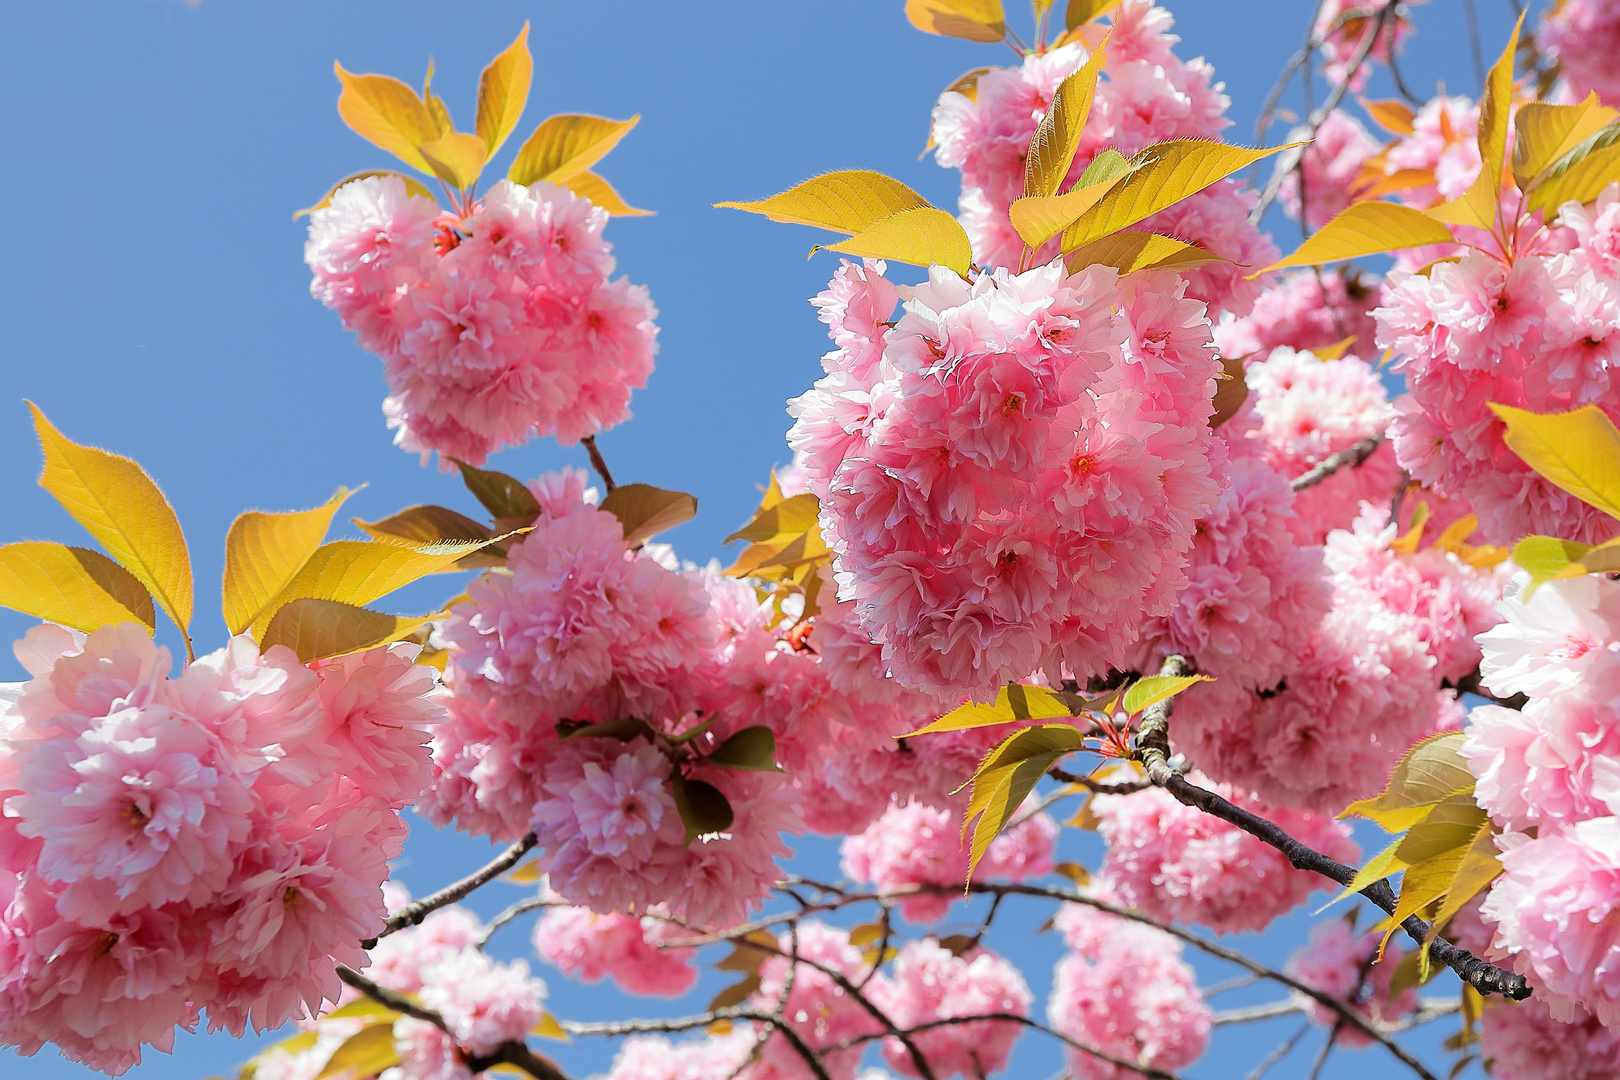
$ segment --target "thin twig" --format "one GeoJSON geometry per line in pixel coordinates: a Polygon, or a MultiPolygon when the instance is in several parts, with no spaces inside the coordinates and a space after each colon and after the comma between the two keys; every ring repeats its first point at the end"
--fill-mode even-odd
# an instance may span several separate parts
{"type": "Polygon", "coordinates": [[[1342,468],[1356,468],[1363,464],[1385,440],[1386,435],[1378,434],[1361,440],[1343,450],[1330,455],[1307,471],[1291,481],[1291,488],[1297,492],[1320,483],[1342,468]]]}
{"type": "MultiPolygon", "coordinates": [[[[1175,1074],[1115,1056],[1075,1040],[1050,1027],[1028,1017],[1013,1013],[997,1012],[938,1019],[916,1025],[905,1030],[904,1034],[908,1036],[936,1028],[976,1022],[1008,1022],[1017,1023],[1050,1036],[1081,1052],[1153,1080],[1178,1080],[1175,1074]]],[[[832,1049],[846,1049],[872,1041],[884,1036],[870,1033],[848,1038],[832,1049]]]]}
{"type": "Polygon", "coordinates": [[[383,928],[376,937],[361,942],[362,949],[374,948],[378,940],[409,926],[420,924],[430,912],[459,901],[478,888],[511,869],[525,854],[537,845],[535,833],[530,832],[487,865],[470,875],[420,900],[414,901],[386,917],[383,928]]]}
{"type": "Polygon", "coordinates": [[[1299,1027],[1291,1037],[1276,1048],[1254,1067],[1244,1080],[1261,1080],[1270,1068],[1286,1057],[1309,1031],[1313,1025],[1308,1021],[1299,1027]]]}
{"type": "Polygon", "coordinates": [[[1155,785],[1148,780],[1104,782],[1070,772],[1055,766],[1047,770],[1047,775],[1060,782],[1083,787],[1096,794],[1125,795],[1144,790],[1155,785]]]}
{"type": "Polygon", "coordinates": [[[611,492],[617,486],[596,443],[594,435],[585,437],[582,441],[587,450],[592,465],[601,478],[607,490],[611,492]]]}
{"type": "Polygon", "coordinates": [[[1279,1001],[1216,1012],[1213,1016],[1213,1025],[1218,1026],[1256,1022],[1293,1014],[1303,1011],[1304,1005],[1299,1001],[1292,998],[1279,1001]]]}
{"type": "Polygon", "coordinates": [[[1220,982],[1202,990],[1202,996],[1207,1000],[1224,993],[1252,985],[1258,980],[1258,976],[1251,973],[1220,982]]]}
{"type": "Polygon", "coordinates": [[[475,948],[482,950],[498,929],[522,915],[542,907],[563,906],[562,902],[548,899],[542,896],[534,896],[511,905],[496,916],[473,942],[475,948]]]}
{"type": "Polygon", "coordinates": [[[1463,0],[1463,5],[1470,47],[1471,59],[1478,84],[1482,93],[1486,80],[1486,70],[1475,3],[1474,0],[1463,0]]]}
{"type": "Polygon", "coordinates": [[[583,1036],[616,1036],[632,1034],[674,1034],[705,1027],[720,1020],[745,1020],[770,1026],[781,1033],[819,1080],[831,1080],[817,1053],[806,1044],[801,1036],[789,1026],[779,1026],[773,1016],[757,1009],[740,1006],[713,1010],[697,1016],[659,1020],[644,1020],[592,1022],[558,1021],[565,1034],[583,1036]]]}

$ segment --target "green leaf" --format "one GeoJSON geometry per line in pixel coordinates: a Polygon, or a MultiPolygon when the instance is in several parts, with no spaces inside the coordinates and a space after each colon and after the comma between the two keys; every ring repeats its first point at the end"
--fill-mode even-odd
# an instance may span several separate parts
{"type": "Polygon", "coordinates": [[[907,738],[930,733],[971,729],[1030,719],[1068,718],[1078,715],[1089,702],[1075,695],[1026,684],[1008,684],[999,689],[995,702],[991,704],[969,702],[926,725],[901,737],[907,738]]]}
{"type": "Polygon", "coordinates": [[[1506,423],[1505,444],[1536,472],[1550,482],[1610,516],[1620,519],[1620,432],[1599,407],[1591,404],[1565,413],[1539,414],[1492,402],[1489,407],[1506,423]]]}
{"type": "MultiPolygon", "coordinates": [[[[1054,93],[1052,101],[1034,133],[1025,162],[1024,197],[1049,197],[1057,195],[1071,167],[1094,99],[1097,80],[1105,60],[1106,37],[1081,68],[1064,79],[1054,93]]],[[[1088,208],[1089,204],[1079,208],[1069,221],[1088,208]]],[[[1060,230],[1060,226],[1047,232],[1048,237],[1060,230]]]]}
{"type": "Polygon", "coordinates": [[[1302,144],[1295,143],[1272,148],[1250,149],[1197,139],[1175,139],[1149,145],[1130,160],[1137,167],[1131,175],[1063,233],[1062,247],[1065,252],[1123,229],[1166,208],[1265,157],[1302,144]]]}
{"type": "Polygon", "coordinates": [[[259,639],[260,648],[267,650],[277,645],[284,645],[291,649],[302,664],[352,654],[404,639],[430,623],[442,613],[416,618],[394,616],[331,600],[305,598],[294,600],[279,608],[259,639]]]}
{"type": "Polygon", "coordinates": [[[1487,888],[1503,870],[1496,846],[1494,829],[1488,820],[1482,820],[1465,850],[1446,893],[1445,900],[1432,921],[1431,937],[1472,899],[1487,888]]]}
{"type": "Polygon", "coordinates": [[[395,1048],[392,1021],[367,1026],[340,1045],[317,1076],[316,1080],[348,1070],[358,1077],[372,1076],[398,1063],[400,1059],[395,1048]]]}
{"type": "Polygon", "coordinates": [[[1412,867],[1451,850],[1468,846],[1488,815],[1475,803],[1471,787],[1446,798],[1432,806],[1422,820],[1408,831],[1396,850],[1396,857],[1412,867]]]}
{"type": "Polygon", "coordinates": [[[594,205],[615,217],[632,216],[649,216],[654,212],[632,207],[623,199],[607,180],[593,172],[585,171],[568,178],[561,183],[576,195],[590,200],[594,205]]]}
{"type": "Polygon", "coordinates": [[[1000,0],[907,0],[905,14],[912,24],[925,32],[987,43],[999,42],[1005,35],[1005,16],[1000,0]]]}
{"type": "Polygon", "coordinates": [[[1338,816],[1359,816],[1375,821],[1391,833],[1398,833],[1410,829],[1422,821],[1437,804],[1460,793],[1472,792],[1475,780],[1460,752],[1464,736],[1462,732],[1445,732],[1421,740],[1405,753],[1395,767],[1383,792],[1377,797],[1354,802],[1338,816]]]}
{"type": "Polygon", "coordinates": [[[607,721],[591,723],[583,723],[566,719],[558,721],[556,728],[561,741],[582,737],[608,737],[627,742],[639,737],[651,738],[654,730],[644,721],[634,717],[620,717],[607,721]]]}
{"type": "Polygon", "coordinates": [[[1198,682],[1214,681],[1211,677],[1199,675],[1187,676],[1148,676],[1137,680],[1125,693],[1120,706],[1126,713],[1134,715],[1153,705],[1177,695],[1198,682]]]}
{"type": "Polygon", "coordinates": [[[973,832],[968,880],[993,840],[1002,830],[1046,770],[1067,755],[1083,747],[1083,735],[1077,728],[1062,724],[1050,724],[1021,730],[1002,742],[987,755],[973,777],[970,801],[964,816],[964,832],[971,825],[973,832]]]}
{"type": "Polygon", "coordinates": [[[941,265],[966,278],[972,263],[971,243],[963,227],[951,213],[931,207],[900,211],[868,229],[836,244],[814,246],[811,251],[825,250],[866,257],[891,260],[921,266],[941,265]]]}
{"type": "Polygon", "coordinates": [[[518,479],[496,471],[479,469],[459,460],[451,459],[460,471],[465,486],[493,517],[505,527],[520,527],[532,524],[541,513],[541,506],[530,490],[518,479]]]}
{"type": "Polygon", "coordinates": [[[434,202],[434,196],[426,186],[416,179],[391,170],[364,170],[345,177],[334,185],[317,204],[295,212],[292,219],[296,221],[302,217],[329,206],[335,193],[349,183],[370,177],[397,177],[402,180],[410,197],[424,197],[434,202]]]}
{"type": "Polygon", "coordinates": [[[673,799],[685,828],[685,843],[688,847],[700,836],[725,832],[734,823],[734,812],[729,802],[719,789],[704,781],[686,778],[677,773],[671,776],[673,799]]]}
{"type": "MultiPolygon", "coordinates": [[[[812,493],[802,493],[761,507],[748,525],[727,537],[723,543],[729,544],[738,540],[746,540],[757,543],[771,543],[796,537],[819,525],[819,499],[812,493]]],[[[772,484],[777,483],[773,473],[772,484]]]]}
{"type": "Polygon", "coordinates": [[[1547,217],[1567,202],[1588,203],[1595,199],[1610,183],[1620,178],[1620,123],[1611,123],[1587,139],[1550,166],[1528,200],[1528,209],[1541,211],[1547,217]]]}
{"type": "Polygon", "coordinates": [[[1602,105],[1593,91],[1580,104],[1562,105],[1533,102],[1520,107],[1514,118],[1516,133],[1511,159],[1513,176],[1521,191],[1529,192],[1552,164],[1620,117],[1620,112],[1602,105]]]}
{"type": "Polygon", "coordinates": [[[903,211],[930,208],[931,204],[907,186],[882,174],[866,170],[842,170],[816,176],[770,198],[753,202],[721,202],[713,204],[716,208],[732,208],[763,215],[773,221],[809,225],[851,234],[864,233],[883,221],[903,211]]]}
{"type": "Polygon", "coordinates": [[[155,612],[152,597],[133,575],[95,550],[44,542],[22,542],[0,546],[0,606],[88,633],[105,626],[138,620],[150,631],[155,628],[155,612]]]}
{"type": "Polygon", "coordinates": [[[175,622],[190,648],[189,627],[193,604],[192,575],[186,541],[174,511],[150,477],[131,459],[70,441],[51,425],[42,412],[29,402],[44,454],[45,466],[39,482],[89,532],[116,561],[145,587],[175,622]]]}
{"type": "Polygon", "coordinates": [[[617,517],[623,526],[625,543],[632,548],[640,547],[653,536],[692,519],[697,513],[697,499],[690,494],[660,489],[649,485],[636,483],[618,486],[606,494],[599,508],[617,517]]]}
{"type": "Polygon", "coordinates": [[[1320,912],[1382,879],[1405,869],[1408,865],[1396,858],[1396,852],[1402,841],[1398,838],[1362,867],[1344,889],[1315,913],[1320,912]]]}
{"type": "Polygon", "coordinates": [[[338,108],[340,116],[357,134],[423,172],[431,174],[434,170],[418,149],[421,144],[439,138],[438,126],[424,103],[408,85],[394,78],[378,75],[354,75],[335,63],[334,70],[342,85],[338,108]]]}
{"type": "Polygon", "coordinates": [[[736,770],[780,772],[775,760],[776,752],[776,739],[770,728],[762,725],[744,727],[726,739],[707,759],[712,764],[736,770]]]}
{"type": "Polygon", "coordinates": [[[1077,273],[1092,265],[1112,266],[1121,276],[1141,270],[1164,269],[1180,272],[1212,263],[1229,261],[1193,243],[1155,234],[1127,230],[1109,235],[1082,245],[1065,255],[1065,263],[1071,273],[1077,273]]]}
{"type": "Polygon", "coordinates": [[[526,20],[524,26],[513,43],[484,69],[479,79],[476,121],[476,132],[487,148],[488,156],[493,156],[515,127],[525,107],[531,84],[533,63],[527,43],[529,24],[526,20]]]}
{"type": "Polygon", "coordinates": [[[1548,536],[1529,536],[1519,541],[1513,549],[1512,558],[1517,566],[1530,574],[1532,590],[1547,581],[1580,577],[1590,572],[1583,561],[1594,548],[1590,545],[1548,536]]]}
{"type": "Polygon", "coordinates": [[[222,606],[227,627],[233,635],[241,633],[254,622],[300,570],[319,547],[339,506],[355,492],[341,487],[324,506],[305,511],[281,513],[250,511],[239,515],[227,533],[222,598],[222,606]]]}
{"type": "Polygon", "coordinates": [[[568,114],[550,117],[541,124],[521,148],[508,173],[509,180],[526,187],[540,181],[562,184],[589,170],[618,144],[639,121],[639,114],[623,121],[582,114],[568,114]]]}
{"type": "Polygon", "coordinates": [[[1319,265],[1421,245],[1454,242],[1451,230],[1445,225],[1421,211],[1400,204],[1378,201],[1354,203],[1338,214],[1310,237],[1292,254],[1248,277],[1252,279],[1281,268],[1319,265]]]}

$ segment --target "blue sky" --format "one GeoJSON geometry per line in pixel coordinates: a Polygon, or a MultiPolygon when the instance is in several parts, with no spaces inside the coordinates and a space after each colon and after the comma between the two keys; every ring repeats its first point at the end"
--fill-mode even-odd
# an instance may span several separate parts
{"type": "MultiPolygon", "coordinates": [[[[224,532],[240,510],[313,507],[341,485],[369,484],[347,510],[371,520],[418,501],[475,508],[458,484],[394,448],[380,412],[381,368],[308,293],[301,227],[290,218],[345,174],[390,162],[339,122],[332,62],[418,81],[431,54],[437,90],[467,127],[479,69],[531,19],[535,77],[528,113],[495,170],[542,117],[563,111],[643,119],[600,169],[628,200],[658,216],[614,221],[608,229],[623,274],[649,286],[662,314],[658,371],[633,401],[635,419],[599,439],[616,476],[696,493],[700,516],[667,536],[688,559],[724,556],[721,540],[747,517],[770,467],[786,460],[784,401],[813,382],[827,341],[805,300],[825,285],[836,257],[804,258],[815,232],[709,207],[715,200],[759,198],[828,168],[870,167],[901,178],[940,206],[954,207],[958,175],[918,159],[934,95],[967,68],[1012,60],[1007,49],[925,36],[905,24],[900,0],[633,2],[346,0],[79,0],[73,4],[0,0],[0,39],[12,44],[0,73],[1,184],[10,213],[11,256],[1,261],[0,538],[84,542],[79,528],[35,485],[40,459],[22,400],[33,399],[68,436],[136,457],[162,484],[188,531],[198,584],[196,635],[203,650],[223,641],[217,596],[224,532]]],[[[1175,9],[1184,57],[1208,56],[1233,99],[1234,141],[1245,141],[1269,82],[1303,38],[1313,5],[1302,0],[1187,0],[1175,9]]],[[[1404,69],[1415,91],[1478,93],[1459,0],[1420,6],[1404,69]]],[[[484,858],[484,846],[419,829],[400,873],[421,891],[484,858]]],[[[155,1054],[131,1076],[151,1080],[224,1074],[249,1051],[231,1040],[182,1039],[176,1058],[155,1054]]],[[[998,940],[1043,992],[1057,939],[1033,933],[1046,914],[1031,911],[998,940]]],[[[1227,1037],[1192,1077],[1243,1076],[1286,1023],[1227,1037]]],[[[498,455],[491,466],[525,477],[565,464],[585,465],[583,452],[543,441],[498,455]]],[[[579,1018],[626,1014],[621,997],[552,978],[558,1014],[579,1018]]],[[[88,1076],[47,1050],[32,1060],[1,1059],[0,1076],[29,1080],[88,1076]]],[[[1488,61],[1505,40],[1513,16],[1508,0],[1476,0],[1488,61]]],[[[454,589],[441,577],[397,595],[395,610],[426,610],[454,589]]],[[[1056,1052],[1027,1038],[1013,1073],[1031,1077],[1056,1071],[1056,1052]]],[[[1304,939],[1298,916],[1253,945],[1277,961],[1304,939]]],[[[576,1076],[603,1069],[608,1054],[600,1043],[558,1050],[576,1076]]],[[[1323,1076],[1350,1076],[1388,1061],[1369,1051],[1337,1055],[1323,1076]]],[[[714,990],[709,979],[689,1002],[633,1002],[641,1014],[690,1012],[714,990]]],[[[831,873],[832,845],[806,842],[809,863],[831,873]]],[[[29,620],[0,611],[0,639],[19,637],[29,620]]],[[[500,884],[476,905],[494,911],[512,899],[500,884]]],[[[1289,222],[1270,223],[1285,250],[1298,236],[1289,222]]],[[[1288,1060],[1275,1075],[1304,1075],[1309,1056],[1288,1060]]],[[[0,655],[0,681],[23,674],[9,655],[0,655]]],[[[1369,95],[1391,96],[1381,74],[1369,95]]],[[[1028,14],[1008,3],[1021,32],[1028,14]]]]}

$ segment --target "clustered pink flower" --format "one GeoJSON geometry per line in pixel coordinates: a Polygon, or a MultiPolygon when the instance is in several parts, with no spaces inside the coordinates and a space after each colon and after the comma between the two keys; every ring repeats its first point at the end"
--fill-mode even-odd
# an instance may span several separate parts
{"type": "Polygon", "coordinates": [[[1620,1074],[1620,1035],[1604,1027],[1587,1014],[1568,1022],[1554,1019],[1547,1005],[1536,996],[1528,1000],[1485,1009],[1481,1022],[1480,1056],[1496,1080],[1603,1080],[1620,1074]]]}
{"type": "MultiPolygon", "coordinates": [[[[1200,923],[1222,933],[1262,930],[1325,884],[1318,876],[1295,869],[1279,851],[1247,833],[1195,808],[1185,806],[1164,790],[1153,788],[1131,794],[1095,796],[1089,804],[1108,849],[1102,872],[1106,886],[1122,903],[1160,920],[1200,923]]],[[[1357,864],[1360,852],[1346,825],[1306,811],[1273,808],[1195,773],[1190,779],[1271,821],[1300,842],[1342,862],[1357,864]]]]}
{"type": "Polygon", "coordinates": [[[1470,714],[1462,751],[1476,779],[1475,798],[1504,830],[1497,840],[1505,873],[1493,885],[1480,911],[1495,927],[1495,948],[1534,981],[1537,996],[1559,1023],[1581,1024],[1588,1013],[1609,1029],[1620,1030],[1620,934],[1615,930],[1620,893],[1620,762],[1620,586],[1600,575],[1546,583],[1525,597],[1528,576],[1520,574],[1499,606],[1506,621],[1478,638],[1484,652],[1480,681],[1495,696],[1528,695],[1523,712],[1492,705],[1479,706],[1470,714]]]}
{"type": "MultiPolygon", "coordinates": [[[[1083,905],[1066,904],[1054,920],[1071,950],[1057,965],[1047,1019],[1058,1032],[1085,1045],[1145,1067],[1171,1072],[1199,1058],[1206,1048],[1214,1020],[1197,986],[1193,970],[1182,958],[1180,941],[1156,927],[1123,919],[1083,905]]],[[[1071,1048],[1067,1054],[1069,1071],[1079,1080],[1127,1080],[1139,1074],[1071,1048]]]]}
{"type": "Polygon", "coordinates": [[[1143,618],[1165,613],[1185,583],[1183,565],[1196,518],[1218,499],[1207,421],[1216,367],[1202,305],[1183,298],[1181,282],[1164,272],[1135,275],[1117,284],[1113,270],[1098,265],[1071,276],[1054,264],[1015,275],[996,270],[969,284],[940,267],[920,287],[896,289],[881,276],[884,266],[844,264],[821,304],[838,348],[822,359],[827,375],[789,407],[797,421],[789,436],[822,507],[822,529],[835,553],[840,598],[856,601],[863,626],[883,647],[883,660],[898,681],[949,701],[965,692],[984,697],[1005,681],[1065,665],[1078,676],[1104,671],[1133,643],[1143,618]],[[894,325],[846,322],[850,310],[889,312],[901,297],[905,311],[894,325]]]}
{"type": "Polygon", "coordinates": [[[615,264],[601,235],[608,213],[565,189],[543,182],[524,188],[502,179],[463,218],[441,213],[431,198],[409,195],[399,176],[372,176],[349,182],[333,194],[329,205],[312,213],[305,258],[313,273],[312,294],[337,313],[365,349],[383,357],[390,393],[383,407],[400,446],[426,457],[437,450],[446,470],[454,457],[478,465],[499,448],[552,434],[569,444],[627,419],[630,391],[645,385],[653,365],[656,312],[645,289],[611,277],[615,264]]]}
{"type": "Polygon", "coordinates": [[[1288,213],[1297,219],[1301,216],[1301,170],[1304,189],[1304,221],[1312,229],[1317,229],[1350,205],[1352,188],[1365,162],[1379,151],[1380,147],[1359,121],[1341,109],[1334,109],[1323,121],[1313,135],[1308,128],[1297,128],[1288,135],[1288,142],[1311,140],[1302,152],[1299,169],[1289,169],[1284,175],[1279,194],[1288,213]]]}
{"type": "MultiPolygon", "coordinates": [[[[836,1052],[829,1049],[849,1039],[882,1031],[875,1019],[828,971],[858,984],[872,970],[857,947],[850,943],[848,931],[815,921],[800,922],[792,933],[780,935],[776,944],[782,955],[769,956],[759,969],[760,985],[750,1001],[763,1012],[785,1016],[789,1028],[812,1050],[823,1051],[821,1062],[833,1080],[854,1080],[863,1047],[858,1044],[836,1052]]],[[[748,1080],[799,1080],[808,1074],[803,1059],[780,1031],[772,1030],[760,1045],[757,1062],[743,1075],[748,1080]]]]}
{"type": "Polygon", "coordinates": [[[691,963],[695,950],[691,947],[665,948],[661,943],[692,935],[658,915],[599,914],[583,907],[550,906],[535,927],[533,941],[537,953],[558,968],[592,982],[610,975],[621,988],[634,994],[678,996],[690,989],[698,975],[691,963]]]}
{"type": "MultiPolygon", "coordinates": [[[[1041,55],[1029,54],[1018,68],[990,68],[979,80],[973,98],[953,91],[941,95],[932,116],[939,165],[962,170],[961,217],[980,265],[1017,267],[1024,247],[1007,215],[1012,201],[1022,196],[1028,146],[1060,83],[1088,60],[1087,47],[1076,41],[1041,55]]],[[[1172,16],[1148,0],[1128,0],[1113,12],[1113,27],[1103,71],[1068,181],[1076,179],[1099,151],[1110,148],[1130,156],[1152,142],[1175,138],[1216,138],[1231,122],[1224,116],[1229,103],[1209,64],[1200,59],[1184,63],[1173,54],[1172,16]]],[[[1132,228],[1164,232],[1196,243],[1230,260],[1190,271],[1186,295],[1206,302],[1214,310],[1248,311],[1262,285],[1244,280],[1245,267],[1270,265],[1277,257],[1274,246],[1247,219],[1256,196],[1233,181],[1223,181],[1132,228]]],[[[1042,248],[1035,261],[1044,263],[1057,254],[1055,241],[1042,248]]]]}
{"type": "MultiPolygon", "coordinates": [[[[920,802],[891,806],[863,832],[846,836],[841,846],[844,871],[853,880],[873,883],[881,891],[894,891],[917,885],[945,886],[952,891],[903,896],[899,907],[906,920],[921,923],[943,920],[951,900],[960,895],[963,883],[968,880],[969,858],[959,813],[920,802]]],[[[992,841],[975,870],[974,881],[1002,877],[1017,881],[1051,872],[1057,826],[1048,815],[1035,809],[1032,796],[1011,819],[1014,824],[992,841]]]]}
{"type": "Polygon", "coordinates": [[[1560,74],[1575,98],[1582,98],[1595,91],[1604,103],[1611,106],[1620,105],[1620,75],[1613,60],[1620,49],[1620,9],[1608,0],[1562,0],[1547,10],[1542,26],[1534,38],[1544,54],[1558,62],[1560,74]]]}
{"type": "Polygon", "coordinates": [[[1262,360],[1280,345],[1301,351],[1332,345],[1354,337],[1349,351],[1365,358],[1375,355],[1377,326],[1370,312],[1378,305],[1378,288],[1349,270],[1316,273],[1308,270],[1288,272],[1261,293],[1248,314],[1239,318],[1226,313],[1214,327],[1214,339],[1222,356],[1262,360]]]}
{"type": "Polygon", "coordinates": [[[1327,0],[1319,6],[1314,31],[1322,40],[1321,51],[1324,61],[1324,74],[1337,85],[1347,82],[1350,88],[1359,92],[1365,83],[1370,65],[1365,63],[1353,70],[1351,66],[1363,48],[1367,48],[1366,58],[1388,62],[1411,28],[1403,5],[1397,5],[1388,17],[1380,20],[1375,7],[1360,0],[1327,0]]]}
{"type": "MultiPolygon", "coordinates": [[[[1310,944],[1292,956],[1284,970],[1291,976],[1312,989],[1337,999],[1374,1024],[1393,1023],[1415,1010],[1418,1004],[1415,990],[1408,988],[1392,999],[1390,993],[1393,976],[1402,955],[1391,945],[1375,963],[1383,933],[1375,929],[1359,935],[1345,919],[1337,919],[1318,925],[1311,933],[1310,944]]],[[[1307,999],[1307,1014],[1316,1025],[1338,1030],[1334,1041],[1347,1047],[1371,1046],[1372,1040],[1360,1029],[1342,1022],[1342,1014],[1312,999],[1307,999]]]]}
{"type": "Polygon", "coordinates": [[[1411,390],[1397,405],[1392,431],[1398,461],[1415,479],[1444,496],[1464,499],[1479,516],[1482,533],[1488,542],[1507,545],[1532,532],[1597,543],[1606,538],[1611,527],[1606,516],[1534,473],[1503,441],[1503,425],[1488,407],[1494,402],[1542,413],[1566,411],[1589,403],[1620,419],[1620,405],[1611,374],[1620,354],[1620,268],[1611,260],[1617,215],[1607,210],[1620,196],[1611,191],[1590,209],[1569,208],[1563,221],[1576,243],[1571,251],[1554,254],[1522,253],[1511,266],[1472,250],[1457,262],[1437,264],[1427,275],[1393,272],[1384,306],[1378,309],[1379,344],[1394,351],[1411,390]]]}
{"type": "MultiPolygon", "coordinates": [[[[870,998],[898,1028],[905,1030],[942,1020],[997,1014],[1027,1016],[1033,999],[1019,971],[1005,960],[978,946],[957,956],[931,938],[907,943],[900,950],[889,971],[873,981],[870,998]]],[[[931,1027],[910,1037],[938,1080],[957,1075],[973,1080],[1003,1069],[1024,1026],[1012,1021],[983,1020],[931,1027]]],[[[904,1076],[921,1076],[908,1048],[892,1035],[883,1041],[883,1053],[890,1066],[904,1076]]]]}
{"type": "MultiPolygon", "coordinates": [[[[710,1080],[717,1077],[751,1080],[768,1075],[761,1065],[748,1062],[756,1042],[756,1036],[747,1026],[740,1026],[727,1034],[677,1042],[658,1036],[633,1035],[623,1043],[605,1080],[710,1080]]],[[[813,1075],[806,1071],[787,1074],[796,1077],[813,1075]]]]}
{"type": "Polygon", "coordinates": [[[133,623],[81,635],[48,624],[31,630],[16,652],[34,679],[0,695],[0,860],[0,1040],[30,1055],[50,1041],[70,1058],[116,1075],[140,1060],[142,1043],[169,1050],[177,1026],[191,1031],[207,1009],[209,1030],[273,1029],[340,997],[334,964],[366,965],[359,942],[377,931],[384,913],[382,885],[406,832],[398,813],[430,780],[426,730],[440,718],[434,673],[412,663],[417,647],[397,645],[304,668],[284,646],[261,653],[246,636],[193,663],[179,679],[171,678],[169,654],[133,623]]]}
{"type": "Polygon", "coordinates": [[[1401,189],[1400,196],[1405,203],[1422,208],[1459,197],[1466,192],[1478,175],[1481,165],[1477,139],[1478,109],[1474,101],[1465,96],[1436,96],[1417,110],[1412,123],[1413,131],[1396,139],[1383,156],[1383,172],[1388,177],[1400,172],[1427,172],[1433,174],[1435,181],[1401,189]]]}

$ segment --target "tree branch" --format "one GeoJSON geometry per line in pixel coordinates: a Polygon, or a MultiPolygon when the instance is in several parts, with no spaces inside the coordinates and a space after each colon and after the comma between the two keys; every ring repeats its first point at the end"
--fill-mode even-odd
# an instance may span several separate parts
{"type": "Polygon", "coordinates": [[[457,902],[513,867],[525,854],[537,845],[535,833],[530,832],[487,865],[470,875],[420,900],[414,901],[398,911],[389,914],[384,921],[384,927],[376,937],[362,941],[361,946],[366,949],[374,948],[379,940],[409,926],[420,924],[423,919],[433,911],[457,902]]]}
{"type": "Polygon", "coordinates": [[[1453,689],[1459,694],[1471,694],[1482,698],[1491,703],[1507,708],[1521,711],[1528,703],[1528,696],[1522,693],[1505,698],[1494,696],[1482,686],[1480,670],[1476,669],[1457,680],[1443,680],[1441,684],[1442,688],[1453,689]]]}
{"type": "Polygon", "coordinates": [[[1385,435],[1378,434],[1359,441],[1346,449],[1330,455],[1306,472],[1292,480],[1290,486],[1295,493],[1320,483],[1342,468],[1357,468],[1385,441],[1385,435]]]}
{"type": "Polygon", "coordinates": [[[594,435],[585,437],[582,441],[587,451],[592,465],[601,478],[607,491],[613,491],[617,486],[597,445],[594,435]]]}

